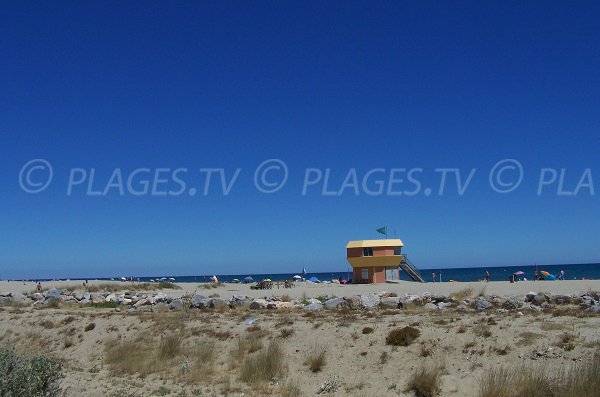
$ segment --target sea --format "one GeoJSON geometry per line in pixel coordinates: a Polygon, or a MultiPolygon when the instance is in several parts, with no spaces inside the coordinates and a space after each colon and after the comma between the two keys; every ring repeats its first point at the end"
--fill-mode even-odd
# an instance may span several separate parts
{"type": "MultiPolygon", "coordinates": [[[[512,274],[520,270],[525,273],[518,278],[523,279],[533,280],[535,270],[539,272],[544,271],[557,276],[563,270],[565,280],[600,279],[600,263],[586,264],[540,265],[518,266],[484,267],[452,268],[428,268],[419,270],[425,281],[432,281],[435,273],[435,282],[465,282],[482,280],[486,270],[490,275],[490,281],[509,281],[512,274]]],[[[230,274],[182,275],[163,274],[152,276],[119,275],[101,278],[95,277],[84,277],[70,278],[70,280],[119,280],[123,277],[132,278],[143,282],[159,280],[161,278],[174,278],[176,282],[209,282],[212,276],[216,275],[221,282],[231,282],[237,279],[242,283],[246,277],[250,277],[255,281],[266,279],[277,281],[292,280],[293,276],[298,275],[308,279],[315,277],[321,281],[330,281],[334,279],[339,279],[352,281],[352,273],[349,269],[345,271],[319,272],[293,273],[273,273],[255,274],[251,273],[237,274],[230,274]]],[[[401,271],[400,280],[411,280],[405,273],[401,271]]],[[[31,280],[34,281],[50,281],[47,279],[31,280]]]]}

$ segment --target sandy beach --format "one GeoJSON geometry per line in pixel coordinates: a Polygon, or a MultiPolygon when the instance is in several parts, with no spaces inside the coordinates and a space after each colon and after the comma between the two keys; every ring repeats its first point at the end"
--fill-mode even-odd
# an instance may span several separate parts
{"type": "MultiPolygon", "coordinates": [[[[397,283],[373,284],[351,284],[347,285],[314,283],[304,282],[296,283],[294,288],[286,288],[274,286],[272,290],[254,290],[250,288],[252,284],[233,284],[227,283],[210,290],[224,296],[239,295],[246,295],[252,297],[262,297],[268,295],[286,294],[293,298],[325,296],[339,296],[361,294],[370,292],[377,293],[384,291],[395,293],[399,295],[427,292],[440,295],[449,295],[466,288],[470,288],[477,292],[484,290],[485,294],[505,297],[525,294],[530,291],[558,294],[567,294],[600,290],[600,280],[566,280],[562,281],[521,281],[513,284],[508,281],[474,282],[419,283],[406,281],[401,281],[397,283]]],[[[0,292],[18,292],[22,293],[34,291],[37,284],[32,282],[0,281],[0,292]]],[[[196,283],[173,283],[182,289],[168,291],[172,296],[179,296],[196,292],[202,293],[206,284],[196,283]]],[[[82,281],[51,281],[42,283],[43,288],[54,288],[77,287],[81,286],[82,281]]],[[[88,280],[90,286],[108,285],[123,286],[123,289],[135,288],[135,283],[127,283],[116,281],[88,280]]]]}
{"type": "MultiPolygon", "coordinates": [[[[122,310],[104,306],[50,305],[0,305],[0,345],[12,346],[17,352],[44,354],[62,360],[65,369],[61,387],[67,396],[314,396],[318,394],[337,396],[416,396],[415,391],[409,387],[413,375],[422,366],[439,369],[439,396],[479,396],[482,381],[492,368],[529,368],[557,371],[568,366],[589,361],[600,348],[600,316],[571,305],[560,306],[548,303],[546,309],[531,310],[526,302],[518,311],[492,307],[487,310],[430,310],[423,306],[400,309],[346,310],[251,310],[248,306],[184,310],[122,310]],[[277,374],[261,381],[259,368],[247,367],[268,353],[269,360],[279,357],[277,374]],[[405,327],[415,328],[419,335],[405,347],[388,343],[390,332],[405,327]]],[[[410,283],[363,285],[310,284],[302,283],[290,289],[251,290],[249,285],[226,284],[216,288],[195,284],[177,284],[182,288],[157,291],[172,296],[207,294],[224,298],[245,294],[251,298],[288,295],[286,299],[359,295],[386,291],[392,295],[430,293],[434,295],[471,294],[460,298],[472,303],[477,295],[510,297],[523,295],[531,291],[554,295],[580,294],[600,290],[600,280],[587,281],[458,283],[410,283]]],[[[35,283],[1,282],[2,295],[33,293],[35,283]]],[[[45,282],[42,287],[62,289],[81,285],[72,281],[45,282]]],[[[133,284],[111,282],[114,288],[135,289],[133,284]]],[[[90,281],[89,287],[107,286],[106,281],[90,281]]]]}

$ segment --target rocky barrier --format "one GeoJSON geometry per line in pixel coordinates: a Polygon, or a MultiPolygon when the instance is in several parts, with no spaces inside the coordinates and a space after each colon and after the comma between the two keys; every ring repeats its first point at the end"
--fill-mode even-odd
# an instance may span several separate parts
{"type": "Polygon", "coordinates": [[[30,294],[12,293],[0,293],[0,304],[30,305],[35,307],[54,306],[64,304],[71,304],[81,306],[91,306],[113,307],[117,310],[126,310],[130,311],[143,310],[228,309],[247,307],[252,310],[263,310],[299,309],[311,311],[343,309],[352,310],[396,309],[419,306],[429,310],[441,310],[454,309],[460,311],[478,311],[493,310],[504,312],[524,310],[543,311],[562,305],[577,306],[584,310],[600,313],[600,293],[594,292],[566,295],[560,295],[530,292],[523,296],[502,297],[494,296],[480,296],[473,298],[458,298],[454,296],[440,296],[427,293],[398,295],[393,293],[383,292],[340,297],[321,297],[298,300],[281,299],[286,296],[266,296],[262,298],[252,298],[242,295],[234,295],[229,298],[211,295],[194,294],[176,298],[160,292],[140,293],[134,291],[121,293],[70,291],[53,288],[47,291],[30,294]]]}

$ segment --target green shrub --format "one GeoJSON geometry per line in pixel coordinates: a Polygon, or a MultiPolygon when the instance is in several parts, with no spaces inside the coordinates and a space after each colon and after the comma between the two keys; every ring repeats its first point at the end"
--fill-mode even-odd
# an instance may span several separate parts
{"type": "Polygon", "coordinates": [[[63,376],[62,369],[62,364],[59,360],[42,355],[26,356],[21,356],[15,353],[11,348],[0,348],[0,396],[13,397],[50,397],[59,396],[61,392],[59,385],[59,381],[63,376]]]}

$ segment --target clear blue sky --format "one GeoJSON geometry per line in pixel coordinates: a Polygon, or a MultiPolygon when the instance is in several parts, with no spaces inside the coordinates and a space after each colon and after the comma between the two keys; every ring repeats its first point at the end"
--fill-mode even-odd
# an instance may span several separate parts
{"type": "Polygon", "coordinates": [[[349,239],[379,238],[374,228],[386,225],[405,242],[405,251],[418,267],[442,267],[600,261],[600,192],[557,197],[551,187],[536,195],[541,167],[567,168],[566,186],[572,191],[584,169],[593,169],[596,191],[600,191],[600,3],[596,2],[300,2],[86,2],[15,2],[3,5],[0,20],[0,204],[0,278],[281,272],[346,270],[345,245],[349,239]],[[216,185],[208,196],[155,197],[112,194],[89,198],[81,185],[66,195],[70,168],[96,169],[98,187],[106,184],[114,168],[190,168],[186,186],[201,189],[199,168],[224,168],[229,178],[238,167],[242,169],[231,193],[225,198],[216,185]],[[318,186],[301,195],[305,167],[331,168],[332,185],[340,185],[350,167],[362,175],[372,168],[423,168],[422,187],[435,187],[437,167],[478,170],[463,197],[450,185],[445,195],[373,196],[346,191],[341,197],[321,197],[318,186]],[[281,158],[290,169],[287,184],[275,194],[262,194],[253,187],[253,171],[263,160],[281,158]],[[522,185],[510,194],[497,194],[490,189],[487,174],[498,160],[517,158],[525,170],[522,185]],[[24,164],[39,157],[52,163],[54,175],[51,185],[39,194],[26,194],[19,186],[19,172],[24,164]]]}

